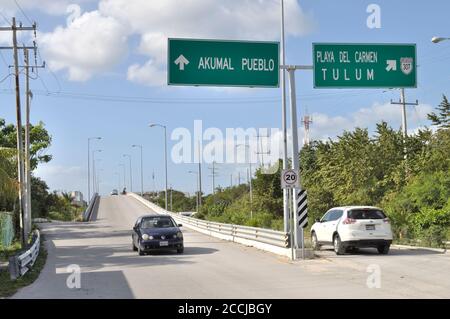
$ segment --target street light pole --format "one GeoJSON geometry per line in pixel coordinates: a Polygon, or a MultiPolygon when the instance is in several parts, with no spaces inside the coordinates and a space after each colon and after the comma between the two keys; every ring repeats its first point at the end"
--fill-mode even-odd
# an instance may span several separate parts
{"type": "Polygon", "coordinates": [[[121,180],[120,173],[116,172],[113,174],[118,176],[118,185],[117,183],[118,189],[117,187],[118,191],[120,189],[120,185],[121,181],[120,183],[121,180]]]}
{"type": "Polygon", "coordinates": [[[132,145],[133,148],[137,148],[136,147],[140,148],[140,155],[141,173],[141,196],[144,196],[143,178],[143,146],[141,145],[132,145]]]}
{"type": "Polygon", "coordinates": [[[118,167],[122,167],[123,169],[123,187],[125,190],[126,186],[126,169],[125,164],[122,163],[118,165],[120,166],[118,167]]]}
{"type": "Polygon", "coordinates": [[[97,193],[100,193],[100,184],[101,180],[100,177],[100,173],[104,171],[103,169],[99,169],[97,172],[97,193]]]}
{"type": "Polygon", "coordinates": [[[168,210],[168,174],[167,155],[167,127],[163,125],[159,124],[150,124],[149,127],[160,127],[164,129],[164,147],[165,167],[165,209],[168,210]]]}
{"type": "Polygon", "coordinates": [[[253,218],[253,199],[252,180],[252,163],[251,156],[250,152],[251,148],[248,144],[240,144],[236,146],[236,148],[241,147],[245,147],[247,151],[248,148],[249,150],[249,182],[250,202],[250,206],[251,212],[250,210],[251,218],[253,218]]]}
{"type": "MultiPolygon", "coordinates": [[[[283,168],[284,170],[288,169],[288,159],[287,136],[287,131],[286,90],[286,76],[284,67],[281,71],[282,76],[281,77],[282,104],[282,120],[283,142],[283,168]]],[[[289,194],[287,189],[283,189],[283,201],[284,231],[286,234],[289,230],[290,221],[290,217],[289,194]]],[[[284,4],[284,0],[281,0],[281,49],[282,53],[281,58],[281,65],[285,65],[285,52],[286,48],[285,43],[285,37],[284,4]]]]}
{"type": "Polygon", "coordinates": [[[199,181],[198,177],[199,173],[198,172],[190,171],[188,172],[191,174],[195,174],[196,176],[197,186],[197,190],[196,194],[197,192],[196,201],[196,210],[198,214],[199,211],[199,197],[201,196],[199,188],[199,181]]]}
{"type": "Polygon", "coordinates": [[[101,150],[94,150],[93,152],[92,150],[93,167],[93,189],[94,193],[96,192],[95,187],[96,183],[96,179],[95,162],[95,153],[100,153],[103,151],[101,150]]]}
{"type": "Polygon", "coordinates": [[[91,189],[90,169],[90,141],[93,140],[101,140],[101,137],[90,137],[92,138],[88,138],[88,201],[90,201],[91,197],[90,191],[91,189]]]}
{"type": "Polygon", "coordinates": [[[130,183],[130,192],[134,191],[133,190],[132,185],[132,164],[131,155],[127,154],[123,154],[123,157],[128,157],[129,161],[129,167],[130,183]]]}

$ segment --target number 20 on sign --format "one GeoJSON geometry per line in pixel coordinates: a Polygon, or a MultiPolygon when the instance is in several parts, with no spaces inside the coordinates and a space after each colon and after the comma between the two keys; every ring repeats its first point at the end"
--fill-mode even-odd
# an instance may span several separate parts
{"type": "Polygon", "coordinates": [[[282,172],[281,179],[281,184],[283,189],[288,189],[299,188],[300,186],[298,175],[298,171],[294,170],[285,170],[282,172]]]}

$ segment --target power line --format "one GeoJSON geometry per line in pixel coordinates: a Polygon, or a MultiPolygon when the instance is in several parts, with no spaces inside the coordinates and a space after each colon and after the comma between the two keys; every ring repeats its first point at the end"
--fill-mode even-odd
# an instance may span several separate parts
{"type": "Polygon", "coordinates": [[[20,5],[17,0],[14,0],[15,3],[17,7],[18,7],[22,14],[27,20],[30,24],[34,24],[33,23],[26,14],[20,5]]]}
{"type": "Polygon", "coordinates": [[[11,26],[10,20],[8,19],[7,18],[1,11],[0,14],[0,15],[5,21],[8,26],[11,26]]]}

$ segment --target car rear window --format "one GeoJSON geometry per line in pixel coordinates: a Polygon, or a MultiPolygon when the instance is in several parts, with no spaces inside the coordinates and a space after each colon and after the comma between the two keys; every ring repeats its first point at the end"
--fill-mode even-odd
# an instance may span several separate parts
{"type": "Polygon", "coordinates": [[[154,228],[167,228],[176,227],[171,219],[172,218],[162,217],[150,217],[152,218],[147,218],[143,219],[141,224],[141,228],[145,229],[154,228]]]}
{"type": "Polygon", "coordinates": [[[381,210],[369,209],[358,209],[356,210],[352,210],[348,212],[348,217],[352,219],[358,220],[379,219],[385,219],[386,215],[381,210]]]}

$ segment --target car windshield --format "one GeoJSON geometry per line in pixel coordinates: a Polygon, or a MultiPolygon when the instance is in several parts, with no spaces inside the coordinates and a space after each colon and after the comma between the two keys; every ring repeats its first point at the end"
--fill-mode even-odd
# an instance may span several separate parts
{"type": "Polygon", "coordinates": [[[176,227],[171,219],[167,217],[150,217],[152,218],[147,218],[143,219],[141,224],[141,228],[145,229],[156,228],[167,228],[176,227]]]}
{"type": "Polygon", "coordinates": [[[380,210],[372,209],[355,209],[357,210],[353,210],[349,211],[348,216],[349,218],[357,220],[381,219],[385,219],[386,215],[380,210]]]}

